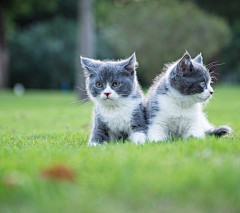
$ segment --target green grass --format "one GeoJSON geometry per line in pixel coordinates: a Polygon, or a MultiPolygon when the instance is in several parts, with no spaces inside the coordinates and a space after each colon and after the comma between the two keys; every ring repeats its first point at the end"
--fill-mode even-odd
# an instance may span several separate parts
{"type": "Polygon", "coordinates": [[[217,212],[240,212],[240,130],[240,86],[216,86],[214,97],[207,106],[206,110],[209,120],[215,125],[228,124],[235,130],[230,136],[219,139],[208,137],[202,141],[192,138],[188,140],[175,140],[163,143],[153,143],[142,146],[136,146],[129,142],[125,143],[118,143],[89,148],[86,146],[91,120],[91,107],[78,103],[69,104],[75,101],[74,93],[64,95],[59,92],[40,91],[27,91],[23,97],[15,97],[11,91],[0,91],[0,212],[8,213],[69,212],[96,212],[100,213],[111,212],[117,213],[134,212],[179,212],[184,213],[217,212]],[[74,181],[65,181],[49,180],[42,177],[41,172],[45,169],[58,164],[65,165],[73,170],[76,176],[74,181]]]}

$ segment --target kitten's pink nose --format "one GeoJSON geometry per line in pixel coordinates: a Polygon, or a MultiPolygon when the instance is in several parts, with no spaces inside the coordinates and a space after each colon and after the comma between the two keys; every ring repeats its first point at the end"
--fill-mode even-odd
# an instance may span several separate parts
{"type": "Polygon", "coordinates": [[[112,93],[104,93],[107,97],[112,93]]]}

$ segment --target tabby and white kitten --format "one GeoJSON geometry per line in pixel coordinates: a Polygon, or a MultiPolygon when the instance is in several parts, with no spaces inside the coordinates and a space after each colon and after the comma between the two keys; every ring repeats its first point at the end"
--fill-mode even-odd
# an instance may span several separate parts
{"type": "Polygon", "coordinates": [[[86,85],[88,94],[90,98],[95,104],[95,109],[93,117],[93,125],[89,143],[89,145],[94,145],[101,144],[105,141],[124,139],[122,140],[128,139],[136,143],[145,144],[147,127],[144,115],[142,103],[143,95],[136,76],[136,70],[137,60],[136,62],[135,52],[131,57],[125,60],[115,61],[102,61],[81,57],[81,62],[85,72],[86,77],[86,85]]]}
{"type": "Polygon", "coordinates": [[[181,59],[167,66],[164,73],[157,77],[155,81],[151,87],[146,100],[146,103],[144,103],[146,120],[148,125],[148,140],[151,142],[163,141],[171,137],[171,136],[187,138],[191,136],[199,138],[203,138],[206,133],[220,136],[230,132],[230,128],[226,126],[222,126],[214,129],[212,124],[209,123],[204,113],[203,114],[202,104],[212,97],[213,91],[212,87],[210,86],[211,78],[209,72],[203,64],[201,53],[195,58],[193,60],[187,51],[181,59]]]}

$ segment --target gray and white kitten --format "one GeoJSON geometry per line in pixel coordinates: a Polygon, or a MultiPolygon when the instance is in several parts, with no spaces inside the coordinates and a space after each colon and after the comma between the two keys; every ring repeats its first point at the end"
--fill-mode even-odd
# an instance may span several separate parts
{"type": "Polygon", "coordinates": [[[81,57],[81,62],[85,72],[86,77],[86,85],[88,94],[90,98],[95,104],[95,109],[93,117],[93,125],[89,143],[89,145],[94,145],[101,144],[105,141],[124,139],[122,140],[128,139],[136,143],[145,144],[147,127],[144,115],[142,103],[143,95],[136,76],[136,67],[137,63],[135,53],[131,57],[125,60],[115,61],[102,61],[81,57]]]}
{"type": "Polygon", "coordinates": [[[230,132],[230,128],[226,126],[222,126],[215,129],[212,124],[210,124],[203,112],[202,104],[212,97],[213,91],[212,87],[210,86],[211,80],[209,72],[203,64],[201,53],[196,58],[192,59],[188,52],[186,52],[181,59],[167,66],[166,71],[155,79],[155,81],[151,87],[144,105],[145,109],[145,115],[148,126],[148,140],[151,142],[163,141],[171,137],[171,136],[187,138],[191,136],[199,138],[203,138],[206,133],[220,136],[230,132]]]}

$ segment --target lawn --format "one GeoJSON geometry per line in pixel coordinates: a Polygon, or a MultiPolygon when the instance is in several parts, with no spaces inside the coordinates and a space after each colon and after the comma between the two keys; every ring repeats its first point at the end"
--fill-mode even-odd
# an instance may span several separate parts
{"type": "Polygon", "coordinates": [[[227,124],[232,127],[233,133],[226,137],[218,139],[210,136],[203,140],[192,138],[188,140],[175,139],[164,143],[154,143],[136,146],[130,142],[124,143],[120,142],[98,147],[86,147],[90,129],[92,104],[76,102],[76,98],[73,93],[65,94],[55,91],[27,91],[23,97],[17,97],[10,91],[0,91],[0,212],[8,213],[69,212],[99,213],[112,212],[116,213],[135,212],[143,213],[148,212],[162,212],[199,213],[240,212],[240,86],[226,86],[216,85],[215,89],[214,98],[210,101],[205,110],[211,123],[215,125],[227,124]]]}

